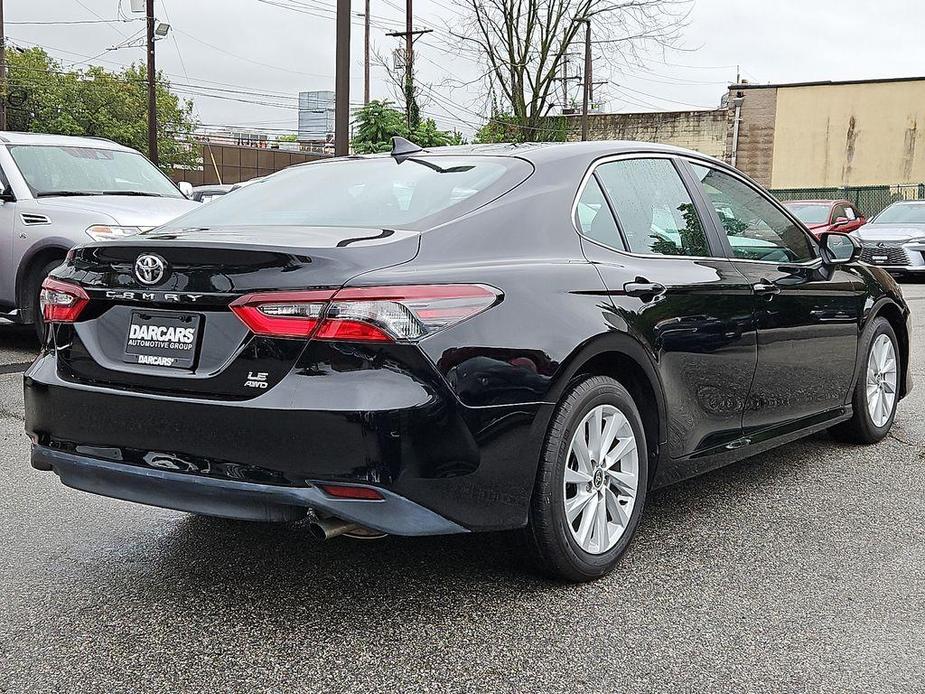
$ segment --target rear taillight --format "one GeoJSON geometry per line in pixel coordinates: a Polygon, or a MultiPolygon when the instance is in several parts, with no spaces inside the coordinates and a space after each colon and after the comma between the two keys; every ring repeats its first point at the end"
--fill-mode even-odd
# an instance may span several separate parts
{"type": "Polygon", "coordinates": [[[312,336],[318,327],[322,313],[333,295],[334,291],[298,291],[290,292],[257,293],[244,296],[231,303],[230,308],[254,334],[282,337],[307,338],[312,336]]]}
{"type": "Polygon", "coordinates": [[[40,303],[44,321],[48,323],[71,323],[75,321],[89,301],[89,297],[81,287],[49,277],[43,281],[40,296],[40,303]]]}
{"type": "Polygon", "coordinates": [[[252,294],[242,297],[231,304],[231,309],[256,334],[284,337],[312,337],[323,340],[377,342],[412,341],[471,317],[492,306],[500,296],[500,292],[484,285],[408,285],[403,286],[348,288],[333,292],[317,291],[252,294]]]}

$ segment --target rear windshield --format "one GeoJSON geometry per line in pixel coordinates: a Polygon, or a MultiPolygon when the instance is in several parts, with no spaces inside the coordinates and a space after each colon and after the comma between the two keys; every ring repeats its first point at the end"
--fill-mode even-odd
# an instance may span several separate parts
{"type": "Polygon", "coordinates": [[[785,206],[804,224],[820,224],[828,222],[831,207],[827,204],[809,204],[789,203],[785,206]]]}
{"type": "Polygon", "coordinates": [[[293,167],[234,191],[171,222],[169,226],[189,228],[278,225],[411,228],[461,215],[503,194],[522,181],[532,172],[532,166],[522,160],[504,157],[481,157],[421,156],[398,161],[391,157],[337,160],[293,167]]]}
{"type": "Polygon", "coordinates": [[[871,221],[872,224],[925,224],[925,203],[919,204],[896,204],[889,207],[884,210],[871,221]]]}

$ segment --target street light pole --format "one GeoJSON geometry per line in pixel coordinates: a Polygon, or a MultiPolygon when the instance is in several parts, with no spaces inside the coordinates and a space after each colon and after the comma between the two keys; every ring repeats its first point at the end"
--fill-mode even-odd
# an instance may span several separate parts
{"type": "Polygon", "coordinates": [[[349,152],[349,123],[350,83],[350,42],[351,20],[351,0],[337,0],[336,9],[336,53],[335,60],[336,64],[335,85],[335,156],[346,156],[349,152]]]}
{"type": "Polygon", "coordinates": [[[146,28],[147,62],[148,139],[148,152],[149,158],[156,166],[158,163],[157,120],[156,87],[155,40],[155,33],[154,0],[146,0],[146,28]]]}

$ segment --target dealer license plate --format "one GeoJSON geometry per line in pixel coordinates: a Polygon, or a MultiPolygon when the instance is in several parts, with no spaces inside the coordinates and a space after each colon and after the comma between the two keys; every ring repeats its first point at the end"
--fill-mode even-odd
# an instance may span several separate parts
{"type": "Polygon", "coordinates": [[[123,361],[145,365],[176,368],[192,368],[195,360],[202,316],[197,314],[148,311],[132,311],[123,361]]]}

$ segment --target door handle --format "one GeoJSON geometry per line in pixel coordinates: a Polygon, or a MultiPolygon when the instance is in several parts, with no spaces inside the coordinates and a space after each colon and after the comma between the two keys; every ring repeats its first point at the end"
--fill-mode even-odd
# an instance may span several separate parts
{"type": "Polygon", "coordinates": [[[628,296],[639,297],[653,297],[665,293],[666,289],[664,285],[658,283],[645,281],[637,281],[624,284],[624,291],[628,296]]]}
{"type": "Polygon", "coordinates": [[[763,280],[752,285],[753,290],[756,295],[771,297],[780,293],[780,289],[777,285],[766,280],[763,280]]]}

